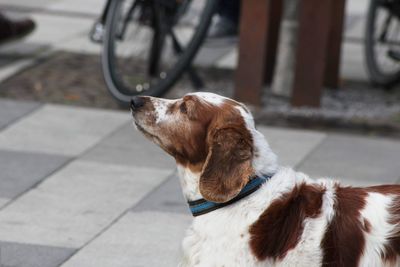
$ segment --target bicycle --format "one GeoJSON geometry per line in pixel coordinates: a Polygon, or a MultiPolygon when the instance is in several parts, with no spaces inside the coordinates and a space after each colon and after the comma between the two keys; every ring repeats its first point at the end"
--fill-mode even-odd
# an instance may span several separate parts
{"type": "Polygon", "coordinates": [[[191,64],[205,38],[213,17],[217,10],[218,0],[108,0],[99,21],[95,24],[91,34],[92,40],[103,43],[102,60],[102,68],[106,84],[111,94],[121,103],[128,103],[134,95],[147,95],[158,96],[164,93],[175,84],[184,73],[188,73],[194,87],[198,89],[204,87],[203,82],[191,64]]]}
{"type": "Polygon", "coordinates": [[[384,87],[389,88],[400,81],[400,7],[400,0],[371,0],[368,11],[365,35],[365,56],[367,69],[370,79],[373,83],[384,87]]]}

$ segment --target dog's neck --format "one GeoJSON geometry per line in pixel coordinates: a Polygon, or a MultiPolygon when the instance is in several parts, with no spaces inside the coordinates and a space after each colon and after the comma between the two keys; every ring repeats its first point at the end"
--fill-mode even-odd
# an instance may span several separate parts
{"type": "MultiPolygon", "coordinates": [[[[277,156],[273,153],[263,135],[254,129],[253,136],[254,150],[254,154],[252,163],[255,175],[272,174],[276,172],[278,168],[277,160],[277,156]]],[[[199,185],[200,177],[202,172],[195,172],[190,169],[178,164],[177,167],[181,185],[183,192],[184,197],[189,201],[197,200],[203,198],[200,192],[199,185]]]]}
{"type": "Polygon", "coordinates": [[[191,169],[184,166],[178,164],[177,166],[178,174],[180,181],[180,182],[184,197],[189,201],[197,200],[202,198],[201,193],[200,195],[199,182],[201,173],[199,172],[193,172],[191,169]]]}

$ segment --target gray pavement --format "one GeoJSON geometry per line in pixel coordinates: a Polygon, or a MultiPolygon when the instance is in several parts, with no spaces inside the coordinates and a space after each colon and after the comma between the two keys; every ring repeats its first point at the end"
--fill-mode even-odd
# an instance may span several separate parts
{"type": "MultiPolygon", "coordinates": [[[[121,112],[12,101],[0,101],[0,110],[0,120],[4,125],[0,130],[0,266],[33,267],[144,266],[176,266],[180,253],[180,244],[191,218],[182,195],[172,159],[134,130],[130,120],[130,112],[121,112]]],[[[345,184],[362,185],[385,183],[399,182],[400,166],[397,159],[400,154],[400,141],[373,137],[365,137],[301,130],[293,130],[260,126],[274,151],[278,154],[281,164],[291,166],[317,177],[323,176],[336,177],[345,184]]]]}

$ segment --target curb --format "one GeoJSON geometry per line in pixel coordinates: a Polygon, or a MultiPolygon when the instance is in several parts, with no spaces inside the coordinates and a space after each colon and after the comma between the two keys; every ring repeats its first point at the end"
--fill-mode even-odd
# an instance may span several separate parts
{"type": "Polygon", "coordinates": [[[295,114],[285,114],[274,112],[266,112],[261,111],[259,112],[253,112],[256,123],[263,125],[307,129],[329,131],[336,132],[349,133],[369,135],[389,137],[400,139],[400,123],[396,123],[389,121],[370,120],[358,118],[353,118],[347,119],[339,117],[330,117],[328,118],[320,115],[306,116],[295,114]]]}

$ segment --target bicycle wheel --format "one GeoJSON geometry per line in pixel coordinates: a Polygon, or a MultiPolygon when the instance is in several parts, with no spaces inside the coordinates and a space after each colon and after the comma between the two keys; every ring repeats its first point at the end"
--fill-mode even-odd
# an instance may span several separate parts
{"type": "Polygon", "coordinates": [[[202,43],[206,35],[213,16],[216,11],[218,0],[175,1],[141,0],[116,0],[111,3],[107,16],[102,57],[102,67],[105,80],[110,93],[119,101],[127,104],[134,95],[148,95],[157,96],[161,95],[174,85],[184,72],[190,68],[191,63],[202,43]]]}
{"type": "Polygon", "coordinates": [[[383,86],[388,87],[400,81],[400,26],[399,13],[400,3],[396,0],[371,0],[368,12],[365,36],[365,56],[367,69],[371,82],[383,86]]]}

